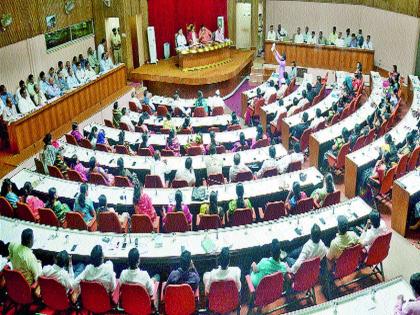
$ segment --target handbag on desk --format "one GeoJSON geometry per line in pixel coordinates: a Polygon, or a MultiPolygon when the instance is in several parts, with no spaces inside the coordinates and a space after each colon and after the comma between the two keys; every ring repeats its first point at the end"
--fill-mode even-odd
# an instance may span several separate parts
{"type": "Polygon", "coordinates": [[[192,201],[202,201],[207,200],[207,192],[205,187],[194,187],[192,191],[192,201]]]}

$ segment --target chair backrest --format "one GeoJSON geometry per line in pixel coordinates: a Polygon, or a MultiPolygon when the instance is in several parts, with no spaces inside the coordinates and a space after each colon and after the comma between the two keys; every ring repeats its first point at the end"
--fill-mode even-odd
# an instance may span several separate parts
{"type": "Polygon", "coordinates": [[[300,161],[297,161],[293,162],[289,164],[287,172],[288,172],[288,173],[297,171],[301,170],[302,164],[300,161]]]}
{"type": "Polygon", "coordinates": [[[146,129],[142,126],[140,126],[136,125],[135,128],[135,132],[142,133],[146,132],[146,129]]]}
{"type": "Polygon", "coordinates": [[[122,130],[127,131],[129,131],[129,129],[128,125],[124,122],[120,122],[119,124],[119,128],[122,130]]]}
{"type": "Polygon", "coordinates": [[[407,164],[407,172],[409,172],[415,169],[418,164],[419,157],[420,151],[420,146],[418,146],[411,154],[409,160],[407,164]]]}
{"type": "Polygon", "coordinates": [[[167,233],[178,232],[185,232],[190,230],[190,227],[185,216],[183,212],[171,212],[166,214],[166,221],[164,226],[165,230],[167,233]]]}
{"type": "Polygon", "coordinates": [[[112,121],[107,119],[104,119],[104,122],[105,126],[109,127],[110,128],[115,128],[115,126],[114,126],[112,121]]]}
{"type": "Polygon", "coordinates": [[[391,231],[390,231],[386,233],[378,236],[373,242],[367,252],[367,256],[365,261],[365,265],[369,266],[373,266],[377,265],[383,261],[388,255],[391,241],[392,233],[391,231]]]}
{"type": "Polygon", "coordinates": [[[187,155],[191,156],[195,156],[202,155],[203,153],[203,151],[201,147],[199,146],[191,146],[189,147],[188,147],[186,151],[187,155]]]}
{"type": "Polygon", "coordinates": [[[166,106],[164,105],[159,105],[157,109],[157,116],[166,116],[166,115],[168,112],[168,110],[166,106]]]}
{"type": "Polygon", "coordinates": [[[207,114],[204,107],[197,107],[194,109],[193,116],[194,117],[203,117],[207,116],[207,114]]]}
{"type": "Polygon", "coordinates": [[[71,211],[66,213],[66,216],[67,228],[79,230],[88,230],[88,227],[86,223],[83,219],[82,215],[78,212],[71,211]]]}
{"type": "Polygon", "coordinates": [[[339,257],[336,261],[335,266],[334,276],[336,279],[340,279],[353,273],[357,268],[359,264],[362,252],[362,248],[360,244],[356,244],[356,245],[346,248],[339,257]]]}
{"type": "Polygon", "coordinates": [[[275,220],[280,218],[281,217],[286,216],[285,205],[283,201],[276,201],[274,202],[268,202],[266,205],[264,215],[264,221],[275,220]]]}
{"type": "Polygon", "coordinates": [[[212,312],[220,314],[224,314],[233,311],[238,308],[239,304],[239,293],[235,283],[232,279],[227,281],[216,281],[212,283],[209,290],[208,301],[208,309],[212,312]]]}
{"type": "Polygon", "coordinates": [[[340,120],[340,114],[338,113],[336,113],[333,117],[331,121],[331,125],[333,125],[339,122],[340,120]]]}
{"type": "Polygon", "coordinates": [[[283,295],[284,278],[282,272],[277,272],[263,277],[260,282],[255,292],[255,296],[254,305],[257,307],[262,307],[272,303],[279,299],[283,295]]]}
{"type": "Polygon", "coordinates": [[[259,116],[261,111],[261,106],[262,108],[265,104],[265,100],[266,99],[262,98],[257,100],[256,101],[254,104],[254,111],[253,115],[255,116],[259,116]]]}
{"type": "Polygon", "coordinates": [[[133,112],[138,112],[138,109],[136,103],[135,103],[131,101],[129,101],[129,110],[133,112]]]}
{"type": "Polygon", "coordinates": [[[229,131],[239,130],[241,129],[241,125],[239,124],[232,124],[234,125],[229,125],[227,129],[229,131]]]}
{"type": "Polygon", "coordinates": [[[39,211],[40,219],[39,223],[42,224],[50,226],[60,227],[61,226],[60,222],[55,214],[52,209],[48,208],[39,208],[38,211],[39,211]]]}
{"type": "Polygon", "coordinates": [[[107,183],[103,175],[99,173],[93,172],[92,171],[89,175],[89,183],[97,185],[107,185],[107,183]]]}
{"type": "Polygon", "coordinates": [[[311,128],[307,128],[303,133],[300,139],[300,146],[301,152],[305,152],[308,147],[309,143],[309,137],[312,132],[312,130],[311,128]]]}
{"type": "Polygon", "coordinates": [[[269,146],[270,144],[270,143],[268,138],[263,138],[265,139],[261,139],[257,140],[255,144],[254,145],[254,149],[265,147],[269,146]]]}
{"type": "Polygon", "coordinates": [[[213,126],[213,127],[208,128],[208,132],[210,133],[211,132],[220,132],[220,128],[218,127],[213,126]]]}
{"type": "Polygon", "coordinates": [[[147,215],[143,214],[133,214],[131,217],[131,232],[134,233],[152,233],[154,229],[153,224],[151,220],[147,215]]]}
{"type": "Polygon", "coordinates": [[[345,165],[345,158],[348,153],[349,155],[350,149],[350,145],[349,143],[345,143],[341,148],[338,154],[336,163],[335,167],[338,169],[340,169],[344,167],[345,165]]]}
{"type": "Polygon", "coordinates": [[[272,168],[266,169],[263,174],[262,177],[265,178],[276,176],[278,175],[278,171],[276,167],[274,167],[272,168]]]}
{"type": "Polygon", "coordinates": [[[122,145],[115,145],[114,148],[115,148],[115,152],[118,154],[123,154],[128,155],[129,153],[128,148],[126,146],[122,145]]]}
{"type": "Polygon", "coordinates": [[[55,279],[42,276],[38,277],[38,282],[40,286],[41,295],[43,303],[50,308],[56,311],[62,311],[66,310],[70,308],[70,302],[65,287],[55,279]]]}
{"type": "Polygon", "coordinates": [[[69,134],[65,134],[65,138],[67,143],[70,144],[78,146],[78,143],[76,139],[73,135],[69,134]]]}
{"type": "Polygon", "coordinates": [[[326,207],[334,205],[340,203],[340,194],[341,194],[339,190],[338,190],[331,193],[327,194],[322,205],[324,207],[326,207]]]}
{"type": "Polygon", "coordinates": [[[17,270],[12,270],[5,268],[3,272],[5,279],[6,290],[9,298],[13,301],[18,304],[24,305],[31,304],[33,301],[32,293],[30,284],[27,281],[21,272],[17,270]]]}
{"type": "Polygon", "coordinates": [[[296,209],[294,212],[294,214],[298,214],[305,213],[313,209],[314,207],[314,203],[313,198],[309,197],[310,198],[303,198],[299,200],[298,200],[297,204],[296,209]]]}
{"type": "Polygon", "coordinates": [[[89,149],[93,149],[91,142],[88,139],[85,138],[81,139],[81,140],[79,144],[79,146],[89,149]]]}
{"type": "Polygon", "coordinates": [[[200,214],[200,221],[198,226],[198,230],[204,230],[213,229],[217,229],[222,227],[222,222],[219,215],[217,214],[208,214],[210,215],[204,214],[200,214]]]}
{"type": "Polygon", "coordinates": [[[152,115],[152,110],[150,106],[146,104],[142,104],[142,112],[146,112],[150,115],[152,115]]]}
{"type": "Polygon", "coordinates": [[[185,180],[173,180],[171,186],[172,184],[172,188],[181,188],[188,187],[188,182],[185,180]]]}
{"type": "Polygon", "coordinates": [[[103,152],[111,152],[111,150],[107,145],[103,144],[99,144],[97,143],[95,147],[95,150],[103,152]]]}
{"type": "Polygon", "coordinates": [[[69,180],[83,183],[84,182],[81,176],[77,171],[70,169],[67,171],[67,175],[69,180]]]}
{"type": "Polygon", "coordinates": [[[323,121],[317,125],[314,131],[315,132],[319,131],[320,130],[325,129],[326,125],[325,120],[323,121]]]}
{"type": "Polygon", "coordinates": [[[343,110],[341,116],[341,120],[342,120],[348,117],[351,113],[351,109],[349,105],[347,105],[343,110]]]}
{"type": "Polygon", "coordinates": [[[183,113],[180,108],[176,107],[173,112],[173,116],[176,117],[182,117],[183,113]]]}
{"type": "Polygon", "coordinates": [[[375,138],[376,134],[375,135],[375,130],[373,127],[369,132],[367,136],[366,137],[364,145],[368,145],[368,144],[372,143],[375,138]]]}
{"type": "Polygon", "coordinates": [[[123,232],[121,226],[118,216],[115,212],[110,211],[107,211],[103,212],[99,212],[98,215],[98,230],[101,232],[106,232],[121,233],[123,232]]]}
{"type": "Polygon", "coordinates": [[[148,315],[152,314],[151,300],[149,295],[145,287],[139,284],[131,284],[125,283],[121,285],[120,292],[120,299],[119,299],[121,307],[124,309],[124,312],[130,315],[148,315]]]}
{"type": "Polygon", "coordinates": [[[161,154],[161,156],[168,157],[175,156],[175,155],[174,151],[173,151],[169,149],[162,149],[161,154]]]}
{"type": "Polygon", "coordinates": [[[162,134],[169,134],[171,129],[169,128],[160,128],[159,132],[162,134]]]}
{"type": "Polygon", "coordinates": [[[130,187],[131,185],[129,180],[128,177],[124,176],[115,176],[114,179],[115,180],[114,185],[117,187],[130,187]]]}
{"type": "Polygon", "coordinates": [[[40,174],[45,174],[45,168],[43,163],[40,159],[36,158],[34,158],[35,165],[36,169],[36,172],[40,174]]]}
{"type": "Polygon", "coordinates": [[[384,121],[380,127],[380,128],[377,135],[378,138],[382,137],[386,132],[387,125],[388,121],[384,121]]]}
{"type": "Polygon", "coordinates": [[[82,280],[80,283],[81,291],[81,299],[83,308],[90,312],[97,313],[104,313],[109,311],[112,309],[110,297],[107,292],[104,286],[100,282],[92,281],[86,281],[82,280]]]}
{"type": "Polygon", "coordinates": [[[217,185],[222,185],[226,182],[225,181],[223,174],[209,174],[207,182],[208,186],[217,185]]]}
{"type": "Polygon", "coordinates": [[[226,149],[224,145],[217,145],[216,148],[216,153],[218,154],[222,154],[226,153],[226,149]]]}
{"type": "Polygon", "coordinates": [[[14,216],[14,210],[12,206],[10,204],[5,197],[1,196],[0,197],[0,216],[8,217],[13,218],[14,216]]]}
{"type": "Polygon", "coordinates": [[[397,165],[391,167],[386,173],[382,181],[380,190],[380,194],[386,194],[390,191],[392,187],[395,174],[396,173],[397,165]]]}
{"type": "Polygon", "coordinates": [[[354,145],[353,144],[352,152],[356,151],[363,147],[365,143],[365,142],[367,135],[366,137],[362,135],[363,136],[359,136],[356,141],[354,145]]]}
{"type": "Polygon", "coordinates": [[[180,134],[192,134],[193,132],[193,130],[189,128],[183,128],[177,133],[180,134]]]}
{"type": "Polygon", "coordinates": [[[156,175],[146,175],[145,178],[145,182],[144,184],[145,188],[163,188],[163,184],[161,179],[160,176],[156,175]]]}
{"type": "Polygon", "coordinates": [[[182,284],[180,285],[170,285],[166,286],[164,294],[165,308],[165,314],[170,315],[190,315],[196,312],[195,298],[194,294],[191,288],[188,284],[182,284]]]}
{"type": "Polygon", "coordinates": [[[252,172],[247,170],[248,171],[242,171],[238,173],[236,177],[236,181],[234,182],[238,182],[249,181],[253,179],[253,175],[252,172]]]}
{"type": "Polygon", "coordinates": [[[231,225],[234,226],[238,226],[243,225],[252,224],[253,220],[252,210],[248,208],[245,208],[241,209],[237,209],[233,212],[231,221],[231,225]]]}
{"type": "Polygon", "coordinates": [[[19,202],[17,202],[16,215],[16,217],[22,220],[32,222],[37,222],[38,218],[36,217],[35,216],[27,204],[19,202]]]}
{"type": "Polygon", "coordinates": [[[48,167],[48,171],[50,176],[55,177],[60,179],[64,179],[64,177],[60,170],[57,167],[53,165],[49,165],[48,167]]]}
{"type": "Polygon", "coordinates": [[[212,112],[212,116],[215,116],[224,115],[224,110],[223,106],[217,106],[213,108],[212,112]]]}
{"type": "Polygon", "coordinates": [[[398,178],[404,175],[407,169],[408,160],[409,160],[410,153],[406,153],[408,154],[403,155],[400,159],[398,163],[398,164],[395,176],[398,178]]]}
{"type": "Polygon", "coordinates": [[[137,153],[140,156],[147,156],[151,157],[152,155],[152,153],[150,149],[148,148],[143,148],[139,147],[137,153]]]}
{"type": "Polygon", "coordinates": [[[320,257],[314,257],[314,258],[306,260],[303,262],[295,274],[293,278],[292,287],[294,291],[302,292],[300,291],[306,291],[312,288],[317,284],[319,276],[320,270],[320,257]]]}
{"type": "Polygon", "coordinates": [[[268,99],[267,104],[270,104],[275,102],[277,97],[276,93],[273,93],[273,95],[272,93],[268,99]]]}

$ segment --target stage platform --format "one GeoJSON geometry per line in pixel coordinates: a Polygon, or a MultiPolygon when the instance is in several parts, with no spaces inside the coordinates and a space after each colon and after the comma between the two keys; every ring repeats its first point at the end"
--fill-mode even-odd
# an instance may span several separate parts
{"type": "Polygon", "coordinates": [[[232,61],[225,64],[207,69],[184,72],[177,65],[177,61],[178,57],[173,57],[167,60],[162,60],[157,64],[150,64],[144,65],[132,71],[129,76],[130,80],[136,82],[143,81],[145,86],[154,94],[165,96],[172,96],[176,90],[179,90],[182,98],[196,97],[197,90],[202,90],[205,97],[212,96],[218,88],[223,96],[232,92],[245,76],[247,76],[250,72],[255,52],[254,50],[242,50],[232,49],[231,56],[232,61]]]}

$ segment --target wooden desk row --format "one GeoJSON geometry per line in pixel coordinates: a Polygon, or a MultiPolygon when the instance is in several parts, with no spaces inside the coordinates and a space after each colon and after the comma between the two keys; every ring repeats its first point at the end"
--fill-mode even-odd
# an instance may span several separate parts
{"type": "Polygon", "coordinates": [[[11,148],[14,153],[18,153],[39,141],[48,133],[53,132],[65,126],[69,129],[71,122],[75,120],[83,120],[108,105],[102,102],[126,86],[126,69],[125,65],[121,65],[103,74],[95,80],[88,83],[64,95],[56,100],[10,124],[8,127],[8,131],[11,148]]]}

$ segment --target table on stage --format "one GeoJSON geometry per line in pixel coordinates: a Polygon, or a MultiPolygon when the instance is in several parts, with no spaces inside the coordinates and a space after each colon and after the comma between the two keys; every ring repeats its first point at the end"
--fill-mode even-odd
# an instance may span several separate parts
{"type": "Polygon", "coordinates": [[[394,230],[400,234],[405,237],[406,233],[407,225],[409,225],[410,219],[410,215],[414,213],[414,209],[416,202],[420,201],[420,170],[415,170],[394,181],[392,192],[392,204],[391,225],[394,230]]]}
{"type": "Polygon", "coordinates": [[[79,120],[84,120],[109,104],[112,101],[103,102],[108,98],[126,86],[126,69],[125,65],[120,65],[96,78],[80,87],[70,91],[62,96],[42,107],[15,121],[11,122],[8,126],[8,131],[11,149],[14,153],[18,153],[31,146],[38,141],[42,140],[45,134],[60,130],[64,132],[69,129],[72,121],[79,120]]]}
{"type": "Polygon", "coordinates": [[[272,64],[278,64],[271,50],[273,43],[275,43],[277,51],[281,54],[285,53],[287,58],[287,63],[289,64],[293,61],[295,61],[299,67],[307,67],[354,72],[356,67],[356,62],[361,62],[363,66],[363,72],[368,73],[374,69],[374,50],[354,48],[339,48],[335,46],[329,45],[296,44],[291,42],[271,41],[265,41],[265,63],[272,64]]]}

